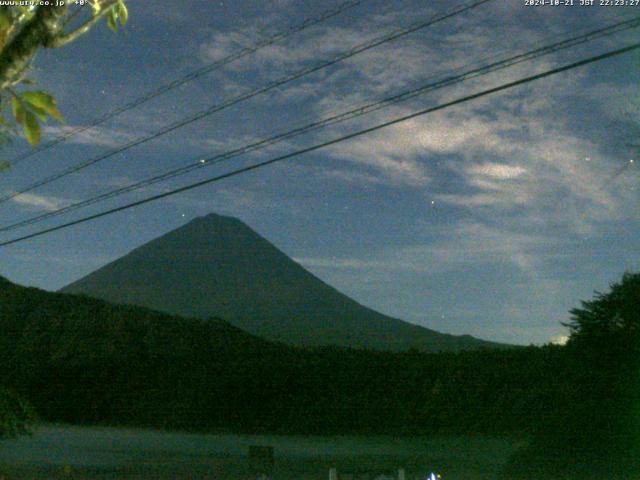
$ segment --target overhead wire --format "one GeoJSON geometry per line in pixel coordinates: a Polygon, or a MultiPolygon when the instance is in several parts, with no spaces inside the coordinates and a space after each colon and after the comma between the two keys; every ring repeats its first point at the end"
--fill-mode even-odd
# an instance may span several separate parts
{"type": "Polygon", "coordinates": [[[265,38],[204,66],[175,79],[156,88],[131,101],[103,114],[84,125],[73,128],[53,139],[35,148],[21,154],[6,162],[10,166],[16,165],[22,161],[44,151],[48,150],[74,136],[84,132],[156,98],[174,89],[186,84],[236,61],[261,50],[302,31],[335,17],[348,10],[370,0],[349,0],[340,4],[336,7],[323,12],[317,16],[308,18],[300,23],[265,38]]]}
{"type": "Polygon", "coordinates": [[[216,155],[208,159],[201,159],[189,164],[140,181],[127,186],[121,187],[73,204],[11,224],[0,227],[0,232],[10,231],[25,226],[30,225],[137,190],[203,168],[218,164],[224,161],[259,150],[283,141],[341,122],[365,115],[438,89],[443,88],[526,62],[607,36],[634,28],[640,27],[640,16],[633,18],[536,48],[492,63],[471,69],[459,75],[451,75],[434,82],[425,84],[389,97],[345,111],[288,131],[216,155]]]}
{"type": "Polygon", "coordinates": [[[406,27],[397,28],[386,34],[377,37],[372,40],[360,44],[322,63],[304,68],[248,92],[232,97],[227,100],[168,125],[149,135],[131,141],[123,145],[35,182],[27,186],[0,197],[0,203],[6,202],[18,196],[82,170],[99,162],[137,146],[146,143],[227,108],[279,87],[310,74],[336,64],[354,56],[404,36],[458,15],[489,2],[493,0],[477,0],[454,8],[444,13],[434,15],[425,20],[413,23],[406,27]]]}
{"type": "Polygon", "coordinates": [[[635,43],[630,45],[598,55],[592,56],[582,60],[551,69],[491,88],[431,107],[419,110],[376,125],[305,148],[229,172],[212,177],[184,186],[117,207],[26,235],[5,241],[0,242],[0,247],[11,245],[100,218],[196,188],[239,175],[301,155],[319,150],[338,143],[365,135],[411,119],[467,102],[489,95],[560,73],[630,52],[640,48],[640,43],[635,43]]]}

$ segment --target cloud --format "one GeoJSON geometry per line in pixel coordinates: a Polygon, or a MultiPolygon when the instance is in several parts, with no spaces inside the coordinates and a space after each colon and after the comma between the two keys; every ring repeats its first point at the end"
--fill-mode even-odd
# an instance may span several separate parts
{"type": "MultiPolygon", "coordinates": [[[[550,89],[519,88],[407,122],[342,143],[325,150],[332,159],[346,162],[343,166],[312,170],[315,177],[362,185],[387,185],[428,191],[429,200],[434,199],[439,207],[462,209],[479,223],[492,218],[495,228],[510,233],[528,224],[539,228],[561,228],[572,234],[594,231],[602,223],[628,217],[626,206],[638,198],[629,184],[628,175],[616,180],[615,189],[606,183],[618,160],[597,140],[580,133],[571,112],[562,109],[577,94],[588,107],[607,104],[615,96],[621,109],[624,104],[622,92],[607,84],[612,96],[603,99],[601,90],[583,89],[584,70],[568,73],[550,89]],[[595,160],[585,163],[586,156],[595,160]]],[[[357,56],[332,68],[296,82],[271,95],[255,99],[268,108],[283,105],[309,121],[346,108],[455,71],[540,45],[553,26],[542,30],[518,17],[518,9],[501,7],[499,17],[511,20],[498,28],[485,21],[496,14],[494,10],[484,8],[442,24],[443,29],[426,29],[357,56]],[[503,38],[515,39],[506,46],[503,38]]],[[[273,78],[336,54],[398,25],[399,16],[406,21],[407,13],[388,12],[361,23],[319,25],[293,38],[266,48],[234,64],[219,76],[221,83],[242,92],[258,80],[273,78]]],[[[433,93],[429,96],[331,129],[331,135],[340,135],[430,105],[557,65],[562,56],[542,59],[433,93]]],[[[206,62],[226,56],[265,35],[252,26],[239,33],[217,32],[200,49],[201,59],[206,62]]],[[[414,19],[428,14],[422,6],[411,13],[414,19]]],[[[278,14],[266,23],[279,22],[278,14]]],[[[571,55],[580,55],[579,49],[572,49],[571,55]]]]}
{"type": "Polygon", "coordinates": [[[512,225],[508,229],[505,224],[493,225],[472,220],[459,222],[450,228],[442,231],[433,243],[419,244],[401,249],[398,254],[407,262],[419,263],[428,268],[435,268],[441,271],[448,270],[459,270],[474,265],[509,265],[527,273],[534,271],[542,260],[554,255],[558,246],[566,242],[551,235],[519,230],[512,225]]]}
{"type": "Polygon", "coordinates": [[[558,345],[564,345],[567,343],[569,339],[568,335],[567,335],[559,334],[561,335],[556,335],[551,338],[550,343],[558,345]]]}
{"type": "Polygon", "coordinates": [[[560,324],[571,305],[568,300],[577,298],[573,283],[550,277],[550,267],[575,246],[570,240],[544,232],[507,230],[501,225],[495,226],[472,221],[436,227],[426,225],[417,227],[412,243],[404,237],[396,245],[388,244],[375,251],[350,256],[298,257],[297,261],[333,285],[362,302],[382,312],[439,330],[455,333],[468,333],[481,337],[516,343],[547,343],[563,333],[560,324]]]}
{"type": "Polygon", "coordinates": [[[495,179],[502,180],[517,178],[526,173],[526,169],[520,166],[514,166],[493,162],[489,162],[471,166],[469,169],[470,173],[495,179]]]}
{"type": "MultiPolygon", "coordinates": [[[[344,27],[324,24],[320,24],[308,30],[296,34],[295,39],[289,39],[273,43],[260,48],[254,53],[230,64],[227,68],[232,71],[257,71],[267,74],[274,71],[280,71],[297,66],[301,63],[326,59],[343,52],[353,46],[361,44],[374,37],[365,26],[387,21],[396,15],[373,15],[358,27],[344,27]]],[[[200,45],[199,50],[201,60],[206,63],[214,62],[234,54],[243,49],[263,42],[270,37],[264,34],[266,26],[258,27],[248,24],[233,31],[215,32],[208,41],[200,45]]],[[[272,23],[277,21],[276,17],[271,19],[272,23]]]]}
{"type": "Polygon", "coordinates": [[[344,161],[348,161],[375,168],[385,173],[388,178],[399,183],[417,186],[421,186],[427,183],[429,178],[426,166],[420,163],[416,157],[420,154],[426,154],[427,150],[421,141],[414,136],[410,125],[405,125],[372,136],[366,139],[358,139],[341,143],[331,147],[327,151],[330,156],[344,161]]]}
{"type": "MultiPolygon", "coordinates": [[[[507,155],[513,153],[515,147],[511,141],[505,142],[504,136],[511,134],[512,126],[508,124],[497,125],[475,113],[443,112],[438,114],[411,119],[369,134],[343,142],[329,148],[328,153],[334,158],[353,162],[375,168],[385,173],[389,179],[397,183],[421,187],[428,183],[433,170],[433,165],[446,158],[459,157],[470,159],[481,158],[486,156],[507,155]]],[[[474,167],[481,175],[494,178],[498,175],[518,176],[526,172],[523,168],[493,162],[474,167]]],[[[361,122],[360,126],[365,127],[392,118],[396,118],[408,114],[412,110],[396,108],[376,117],[375,121],[361,122]]]]}
{"type": "Polygon", "coordinates": [[[375,261],[352,258],[318,258],[294,257],[293,260],[306,267],[313,268],[336,269],[353,269],[357,270],[364,269],[379,269],[388,270],[394,267],[402,269],[406,266],[397,264],[393,266],[390,262],[384,261],[375,261]]]}
{"type": "Polygon", "coordinates": [[[317,175],[330,179],[339,180],[348,183],[363,185],[379,185],[385,183],[384,179],[379,176],[368,173],[355,170],[341,169],[338,168],[334,169],[322,169],[321,168],[317,169],[317,175]]]}
{"type": "Polygon", "coordinates": [[[26,193],[22,193],[13,198],[12,201],[18,205],[28,207],[35,210],[53,211],[61,207],[66,202],[62,199],[56,197],[48,196],[26,193]]]}
{"type": "MultiPolygon", "coordinates": [[[[355,79],[359,91],[366,95],[378,94],[392,90],[424,77],[426,72],[433,74],[435,64],[441,73],[451,68],[451,56],[445,55],[442,48],[444,42],[448,46],[459,45],[459,52],[465,52],[465,58],[474,58],[472,53],[467,50],[472,47],[476,53],[485,51],[478,37],[474,40],[470,34],[464,39],[437,34],[427,43],[418,34],[409,34],[393,41],[362,52],[320,71],[298,80],[279,91],[280,101],[313,97],[318,102],[328,91],[352,92],[355,79]]],[[[274,77],[274,72],[291,73],[305,66],[317,65],[370,42],[409,24],[408,18],[430,19],[435,9],[422,5],[418,7],[405,5],[402,12],[395,10],[358,17],[358,21],[350,25],[321,24],[296,35],[294,39],[289,39],[261,48],[257,52],[227,66],[226,73],[221,75],[224,90],[230,85],[235,85],[251,77],[250,73],[260,78],[269,79],[279,78],[280,73],[274,77]]],[[[216,32],[210,40],[199,46],[200,58],[205,63],[219,60],[265,38],[256,27],[247,25],[233,32],[216,32]]],[[[272,103],[275,97],[271,97],[267,100],[272,103]]],[[[483,33],[491,32],[488,28],[483,33]]]]}
{"type": "Polygon", "coordinates": [[[55,138],[62,136],[67,138],[64,142],[73,144],[108,147],[114,147],[128,142],[137,137],[131,133],[131,130],[117,129],[110,129],[102,127],[93,127],[87,130],[70,135],[79,128],[84,128],[81,126],[75,125],[65,125],[63,126],[44,126],[44,132],[48,137],[55,138]]]}
{"type": "Polygon", "coordinates": [[[422,234],[414,244],[390,245],[376,252],[372,252],[365,258],[355,257],[299,258],[295,260],[309,268],[360,270],[402,271],[418,273],[429,273],[457,271],[473,266],[502,264],[514,267],[526,273],[530,273],[541,266],[541,262],[557,255],[557,246],[569,244],[566,240],[546,234],[505,229],[501,226],[493,226],[474,221],[458,223],[441,229],[425,228],[429,233],[429,239],[422,234]]]}
{"type": "Polygon", "coordinates": [[[510,138],[502,128],[499,121],[493,122],[493,128],[501,139],[502,147],[511,153],[499,164],[494,162],[473,164],[450,162],[449,167],[458,174],[462,182],[456,192],[439,193],[436,197],[439,201],[470,208],[490,207],[495,215],[516,210],[535,219],[544,210],[548,224],[564,224],[569,232],[583,232],[595,227],[602,222],[622,219],[635,214],[624,207],[639,196],[632,188],[621,188],[630,177],[620,178],[617,186],[612,184],[613,176],[620,167],[620,163],[629,161],[605,153],[597,143],[576,137],[569,129],[546,126],[544,117],[528,118],[529,132],[518,138],[510,138]]]}
{"type": "MultiPolygon", "coordinates": [[[[571,127],[559,121],[547,128],[549,111],[558,105],[555,101],[575,92],[583,73],[573,71],[543,95],[522,95],[523,88],[478,100],[446,113],[419,118],[331,147],[329,154],[333,157],[374,169],[391,183],[400,186],[422,187],[434,184],[433,171],[429,164],[437,156],[459,156],[483,163],[485,171],[466,172],[471,186],[479,187],[477,192],[439,192],[441,201],[460,206],[502,206],[526,204],[534,193],[528,188],[523,193],[496,184],[496,180],[509,180],[526,176],[533,179],[542,169],[504,162],[505,157],[519,157],[513,160],[529,160],[535,153],[546,155],[549,151],[534,152],[533,146],[541,135],[524,138],[520,128],[532,130],[541,126],[558,140],[567,132],[571,138],[571,127]],[[521,143],[527,141],[529,152],[521,143]]],[[[482,7],[353,57],[327,70],[299,80],[260,101],[298,106],[309,116],[317,118],[420,83],[505,57],[521,49],[526,50],[538,45],[549,33],[520,20],[517,9],[501,7],[482,7]],[[511,21],[496,28],[488,20],[496,20],[496,10],[511,21]],[[508,47],[501,47],[504,38],[513,38],[508,47]]],[[[266,47],[231,66],[231,74],[223,76],[222,85],[231,83],[237,87],[253,74],[274,79],[273,72],[288,72],[348,50],[406,22],[408,18],[427,18],[436,10],[414,5],[400,15],[393,10],[347,25],[321,24],[286,41],[266,47]]],[[[338,134],[355,127],[363,127],[412,111],[421,101],[433,105],[441,101],[521,77],[555,65],[560,57],[547,57],[459,85],[434,92],[409,106],[396,107],[329,131],[338,134]]],[[[241,33],[217,32],[200,49],[202,59],[207,62],[223,57],[262,37],[255,28],[246,28],[241,33]]],[[[568,165],[554,181],[558,189],[571,188],[572,194],[593,199],[597,191],[586,192],[584,187],[570,186],[568,180],[577,173],[568,165]]],[[[603,205],[609,201],[601,195],[598,202],[603,205]]],[[[543,139],[543,145],[554,146],[551,140],[543,139]]],[[[553,160],[540,158],[549,164],[553,160]]]]}

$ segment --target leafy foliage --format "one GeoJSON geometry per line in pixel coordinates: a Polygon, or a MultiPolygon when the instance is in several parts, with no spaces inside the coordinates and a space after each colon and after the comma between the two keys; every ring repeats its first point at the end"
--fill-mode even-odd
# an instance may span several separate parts
{"type": "Polygon", "coordinates": [[[33,147],[39,143],[41,135],[41,129],[39,121],[46,122],[49,117],[53,118],[58,121],[62,122],[63,118],[59,111],[53,96],[42,91],[27,91],[20,93],[13,93],[11,100],[13,117],[17,123],[23,127],[24,131],[24,136],[33,147]]]}
{"type": "Polygon", "coordinates": [[[621,282],[612,284],[609,292],[605,294],[596,292],[594,300],[582,302],[582,307],[571,310],[572,320],[567,325],[570,330],[570,342],[581,348],[599,349],[604,351],[613,349],[618,353],[626,355],[637,353],[640,342],[640,273],[633,274],[628,272],[623,275],[621,282]]]}
{"type": "Polygon", "coordinates": [[[0,438],[13,437],[24,434],[29,433],[29,426],[35,419],[35,415],[31,406],[20,396],[11,390],[0,388],[0,438]]]}
{"type": "Polygon", "coordinates": [[[128,20],[128,10],[123,0],[117,2],[115,7],[111,9],[107,17],[107,24],[110,29],[115,32],[118,30],[118,22],[123,26],[125,26],[128,20]]]}
{"type": "Polygon", "coordinates": [[[44,420],[80,423],[124,424],[193,429],[294,433],[350,433],[525,432],[548,412],[548,402],[560,401],[564,391],[562,378],[551,373],[561,370],[563,349],[553,346],[438,354],[378,352],[331,347],[307,350],[264,341],[221,321],[186,319],[162,314],[143,308],[113,305],[86,297],[51,293],[19,287],[6,282],[0,286],[0,330],[7,333],[0,337],[0,379],[30,400],[44,420]]]}
{"type": "Polygon", "coordinates": [[[633,334],[637,320],[637,275],[627,275],[607,293],[573,311],[570,342],[566,347],[552,346],[429,354],[412,351],[397,353],[329,347],[306,350],[269,342],[245,333],[223,321],[186,319],[132,306],[117,306],[83,296],[49,293],[0,281],[0,344],[0,377],[5,384],[32,402],[44,420],[79,423],[132,425],[215,431],[295,433],[372,433],[403,434],[464,433],[534,435],[530,446],[512,459],[507,471],[509,479],[638,478],[639,374],[637,348],[633,334]],[[617,341],[624,341],[625,348],[618,348],[617,341]]]}
{"type": "Polygon", "coordinates": [[[564,381],[570,386],[572,393],[540,426],[530,446],[515,457],[507,470],[516,478],[530,478],[531,471],[536,473],[535,478],[574,478],[579,479],[602,478],[633,479],[640,478],[640,343],[638,331],[640,324],[640,274],[625,273],[619,283],[614,283],[608,293],[596,293],[593,300],[582,302],[582,307],[571,310],[572,320],[568,325],[571,333],[567,348],[567,364],[570,368],[564,381]]]}
{"type": "MultiPolygon", "coordinates": [[[[31,61],[40,48],[58,48],[76,40],[87,32],[98,20],[105,18],[108,27],[116,32],[119,24],[124,26],[128,19],[128,11],[124,0],[82,0],[77,2],[68,2],[64,5],[55,6],[31,4],[10,6],[4,5],[0,6],[0,140],[6,140],[17,134],[19,126],[27,142],[34,146],[40,142],[41,134],[41,124],[50,117],[62,123],[63,119],[53,97],[48,93],[38,90],[22,90],[25,86],[32,83],[27,77],[31,61]],[[85,13],[85,5],[90,5],[91,9],[85,13]],[[12,108],[7,108],[10,102],[12,108]]],[[[9,167],[6,162],[0,162],[0,171],[9,167]]]]}

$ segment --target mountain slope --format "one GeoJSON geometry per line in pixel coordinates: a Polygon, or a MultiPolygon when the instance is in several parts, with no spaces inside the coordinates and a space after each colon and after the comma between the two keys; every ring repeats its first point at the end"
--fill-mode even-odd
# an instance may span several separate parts
{"type": "MultiPolygon", "coordinates": [[[[269,378],[269,369],[281,373],[281,364],[297,364],[295,351],[290,347],[269,342],[246,333],[219,319],[199,320],[176,317],[135,306],[114,305],[89,297],[47,292],[39,289],[18,286],[0,277],[0,387],[7,387],[19,393],[35,406],[37,412],[44,420],[78,423],[137,424],[183,428],[223,427],[242,430],[250,421],[255,429],[263,422],[260,411],[253,415],[245,400],[236,398],[235,392],[250,400],[258,396],[252,389],[256,379],[269,378]]],[[[267,392],[275,398],[282,386],[273,380],[274,389],[267,392]]]]}
{"type": "Polygon", "coordinates": [[[359,304],[311,274],[239,220],[212,214],[197,219],[134,250],[130,253],[63,289],[67,293],[81,293],[116,303],[144,306],[172,314],[202,318],[217,316],[244,330],[267,339],[308,346],[334,345],[392,350],[415,348],[426,351],[448,351],[496,345],[466,336],[446,335],[383,315],[359,304]]]}
{"type": "Polygon", "coordinates": [[[424,354],[416,352],[397,353],[329,347],[302,349],[265,341],[218,320],[187,319],[163,314],[146,308],[116,305],[84,296],[55,293],[15,285],[0,278],[0,392],[5,387],[29,401],[43,420],[53,422],[92,423],[215,431],[318,434],[377,433],[492,432],[521,431],[538,424],[549,412],[546,402],[571,377],[562,367],[561,347],[494,349],[458,353],[424,354]]]}

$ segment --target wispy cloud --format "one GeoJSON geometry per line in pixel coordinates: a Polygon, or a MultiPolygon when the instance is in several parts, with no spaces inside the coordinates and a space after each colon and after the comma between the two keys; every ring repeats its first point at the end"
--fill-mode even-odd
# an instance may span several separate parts
{"type": "Polygon", "coordinates": [[[490,179],[503,180],[518,178],[519,177],[526,173],[526,169],[520,166],[515,166],[493,162],[479,164],[473,165],[469,168],[469,172],[480,177],[486,177],[490,179]]]}
{"type": "Polygon", "coordinates": [[[374,174],[353,169],[346,169],[336,168],[332,169],[326,168],[319,168],[316,172],[317,175],[325,178],[337,180],[348,183],[361,185],[365,184],[374,185],[378,185],[386,183],[384,178],[379,175],[374,175],[374,174]]]}
{"type": "Polygon", "coordinates": [[[114,147],[132,140],[136,137],[129,131],[122,129],[112,129],[101,127],[96,127],[71,135],[70,134],[76,131],[81,126],[73,125],[65,125],[63,126],[44,126],[44,132],[48,137],[55,138],[62,136],[68,136],[67,143],[83,145],[109,147],[114,147]]]}
{"type": "MultiPolygon", "coordinates": [[[[566,134],[573,141],[572,127],[561,120],[549,127],[549,113],[561,98],[576,91],[575,85],[580,84],[581,73],[572,73],[544,95],[521,95],[521,90],[476,101],[467,107],[408,121],[394,127],[337,145],[327,151],[332,158],[353,162],[350,172],[360,171],[361,184],[372,182],[371,172],[393,185],[419,188],[441,183],[431,164],[456,157],[482,165],[461,173],[475,191],[438,191],[439,200],[459,207],[525,205],[534,196],[547,194],[544,188],[536,190],[531,185],[545,172],[542,163],[549,165],[570,150],[559,142],[566,134]],[[543,139],[544,151],[535,151],[538,139],[543,139]],[[548,155],[554,147],[561,147],[552,161],[548,155]],[[539,165],[529,166],[533,156],[539,156],[539,165]],[[525,135],[542,126],[545,133],[525,135]],[[514,186],[507,188],[500,181],[513,181],[514,186]]],[[[328,69],[297,81],[271,95],[255,99],[272,109],[275,105],[296,108],[307,117],[318,118],[366,101],[482,64],[537,46],[547,37],[558,39],[559,25],[551,24],[541,29],[537,23],[521,20],[519,8],[498,5],[479,8],[358,55],[328,69]],[[507,19],[496,28],[496,18],[507,19]],[[514,39],[505,45],[504,38],[514,39]]],[[[272,45],[232,65],[227,72],[219,73],[218,81],[224,91],[230,84],[236,92],[250,87],[246,79],[272,79],[306,65],[322,61],[412,20],[429,17],[433,12],[446,10],[446,2],[431,5],[406,4],[401,14],[392,8],[378,14],[358,17],[357,21],[319,25],[289,40],[272,45]]],[[[555,65],[560,57],[549,57],[432,93],[420,102],[387,110],[330,130],[333,135],[413,111],[416,105],[433,105],[441,101],[521,77],[555,65]]],[[[270,22],[276,24],[283,19],[274,13],[259,29],[248,25],[239,32],[217,32],[199,48],[201,59],[206,62],[221,58],[259,39],[270,22]]],[[[570,189],[573,196],[594,198],[598,193],[583,186],[570,185],[580,169],[567,164],[551,175],[556,191],[570,189]]],[[[357,174],[335,175],[335,180],[355,182],[357,174]]],[[[532,13],[537,18],[548,18],[546,14],[532,13]]],[[[600,205],[609,202],[601,194],[600,205]]],[[[330,179],[332,174],[318,174],[330,179]]]]}
{"type": "Polygon", "coordinates": [[[539,261],[547,260],[557,254],[557,246],[567,244],[566,240],[549,235],[506,230],[500,226],[493,226],[477,222],[468,221],[458,223],[450,227],[440,229],[434,238],[423,238],[411,244],[389,246],[370,254],[365,258],[357,257],[299,258],[295,260],[310,268],[332,269],[406,271],[411,272],[441,272],[461,270],[470,266],[497,264],[506,264],[528,273],[539,266],[539,261]]]}
{"type": "Polygon", "coordinates": [[[21,206],[26,207],[32,210],[37,210],[52,211],[61,207],[67,201],[56,197],[26,193],[18,195],[12,199],[13,202],[21,206]]]}
{"type": "Polygon", "coordinates": [[[564,345],[568,342],[569,338],[568,335],[564,334],[558,334],[560,335],[556,335],[551,338],[550,343],[558,345],[564,345]]]}

